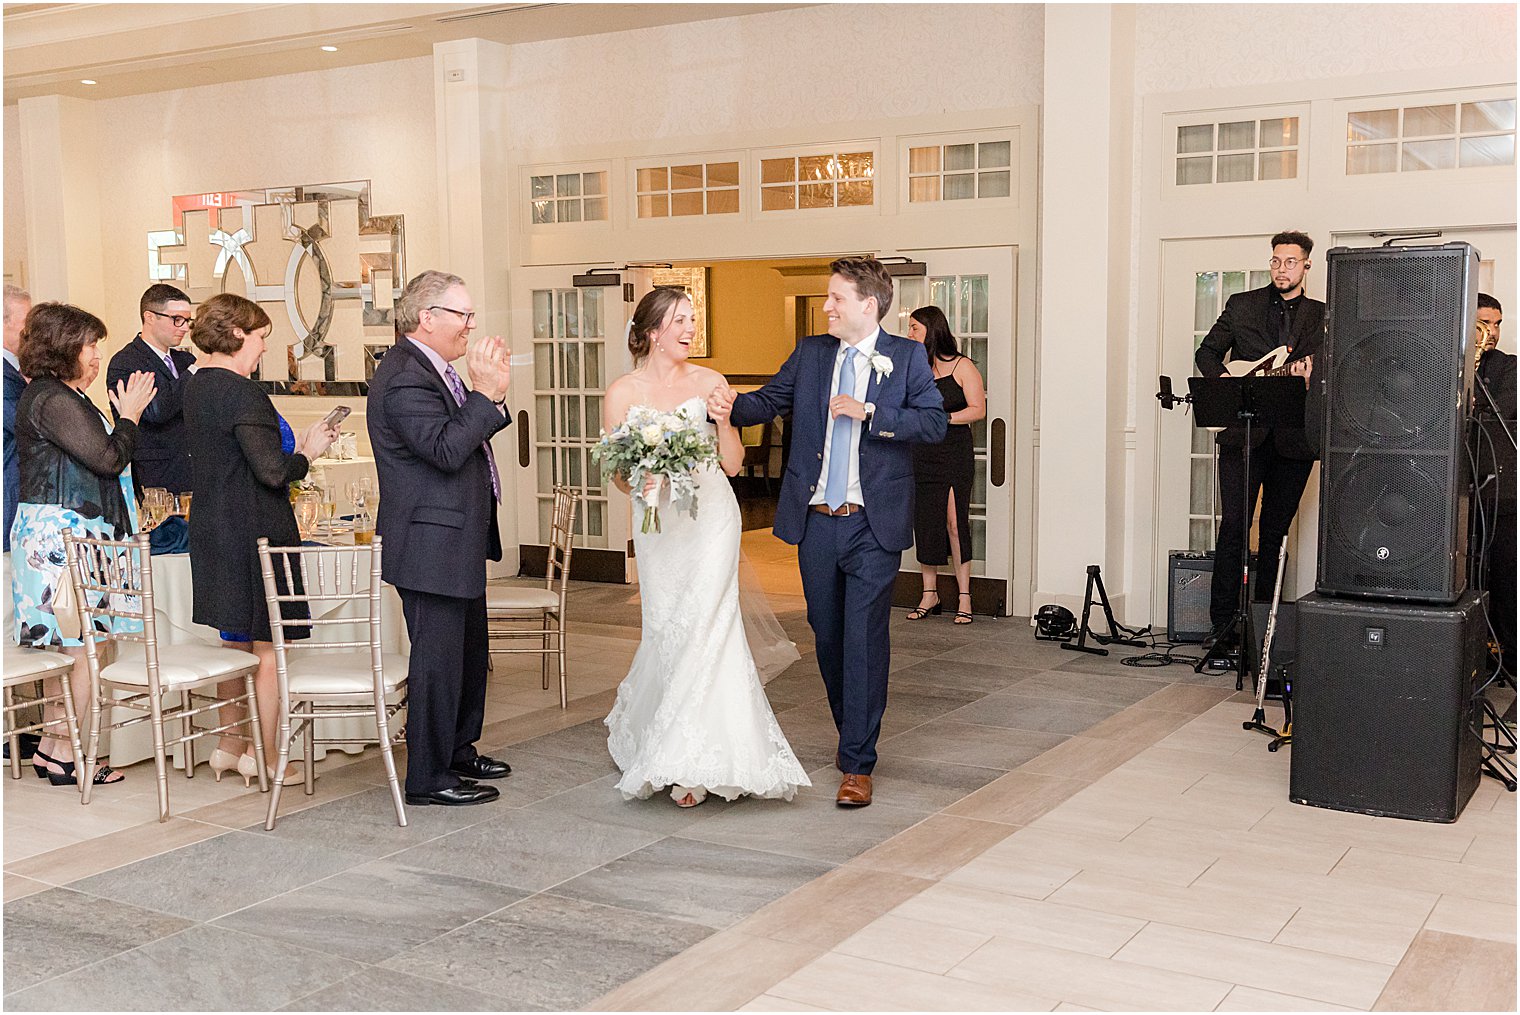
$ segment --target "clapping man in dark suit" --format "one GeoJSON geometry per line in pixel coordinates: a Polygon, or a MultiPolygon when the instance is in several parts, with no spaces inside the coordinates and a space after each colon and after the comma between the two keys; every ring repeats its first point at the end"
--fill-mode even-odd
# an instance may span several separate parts
{"type": "MultiPolygon", "coordinates": [[[[4,288],[3,321],[4,393],[4,483],[3,536],[5,553],[10,551],[10,530],[14,520],[19,492],[19,461],[15,445],[14,428],[16,408],[27,382],[20,372],[18,356],[21,332],[31,307],[31,299],[28,291],[7,283],[4,288]]],[[[0,592],[8,595],[8,589],[0,592]]]]}
{"type": "MultiPolygon", "coordinates": [[[[1271,238],[1270,284],[1229,297],[1223,312],[1198,348],[1194,361],[1203,377],[1227,376],[1225,357],[1247,362],[1259,359],[1283,346],[1289,350],[1291,372],[1308,380],[1324,335],[1324,303],[1305,296],[1305,281],[1311,266],[1312,239],[1302,232],[1284,231],[1271,238]]],[[[1250,509],[1261,496],[1255,598],[1271,599],[1282,545],[1299,505],[1317,454],[1302,427],[1252,426],[1250,509]]],[[[1236,613],[1248,535],[1243,522],[1245,493],[1244,427],[1229,427],[1217,436],[1220,525],[1216,541],[1210,605],[1211,637],[1219,637],[1236,613]]]]}
{"type": "Polygon", "coordinates": [[[497,799],[500,791],[475,780],[506,778],[510,765],[476,753],[484,715],[488,653],[485,598],[486,560],[502,559],[496,513],[502,490],[488,439],[511,422],[504,406],[511,376],[505,346],[498,336],[468,345],[476,311],[461,278],[429,270],[410,280],[395,311],[401,336],[376,367],[367,398],[367,423],[379,475],[380,496],[376,532],[383,537],[383,578],[398,588],[412,645],[408,692],[406,801],[411,805],[471,805],[497,799]],[[451,363],[467,351],[472,390],[467,390],[451,363]]]}
{"type": "MultiPolygon", "coordinates": [[[[109,360],[106,383],[111,390],[137,372],[148,372],[154,379],[157,394],[140,419],[138,443],[132,459],[133,480],[140,499],[144,489],[157,487],[178,494],[192,491],[191,468],[183,410],[183,386],[197,357],[183,345],[192,323],[190,298],[182,291],[171,285],[160,283],[147,287],[140,299],[141,331],[109,360]]],[[[185,534],[182,520],[157,526],[151,536],[156,551],[183,549],[185,534]]]]}
{"type": "Polygon", "coordinates": [[[797,547],[809,621],[815,635],[818,663],[840,738],[836,762],[843,776],[835,801],[842,806],[866,806],[872,802],[876,746],[888,691],[890,602],[902,552],[911,546],[915,483],[910,446],[944,440],[948,420],[922,344],[885,333],[880,324],[893,299],[892,283],[883,266],[873,259],[845,258],[833,261],[826,304],[829,334],[803,338],[775,377],[760,390],[740,395],[721,385],[709,400],[709,413],[742,426],[764,423],[779,415],[792,415],[791,459],[783,480],[773,532],[797,547]]]}

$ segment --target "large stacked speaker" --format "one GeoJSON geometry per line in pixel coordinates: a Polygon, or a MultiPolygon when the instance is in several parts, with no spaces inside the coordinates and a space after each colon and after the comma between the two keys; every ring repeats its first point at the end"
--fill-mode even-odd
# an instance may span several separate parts
{"type": "Polygon", "coordinates": [[[1327,335],[1314,372],[1324,391],[1317,592],[1298,602],[1298,655],[1290,797],[1296,802],[1374,814],[1453,822],[1478,783],[1481,758],[1472,724],[1485,643],[1483,593],[1467,593],[1467,537],[1470,472],[1465,438],[1471,399],[1478,254],[1469,244],[1455,243],[1440,246],[1330,250],[1328,261],[1327,335]]]}

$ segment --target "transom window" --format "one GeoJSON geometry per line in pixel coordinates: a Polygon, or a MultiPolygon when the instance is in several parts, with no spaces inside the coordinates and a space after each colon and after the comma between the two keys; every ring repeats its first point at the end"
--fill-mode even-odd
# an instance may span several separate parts
{"type": "Polygon", "coordinates": [[[1176,184],[1180,186],[1206,184],[1291,179],[1298,177],[1299,117],[1276,117],[1178,126],[1177,132],[1176,159],[1176,184]]]}
{"type": "Polygon", "coordinates": [[[636,170],[637,214],[639,218],[650,218],[693,215],[737,213],[740,207],[739,194],[739,163],[734,161],[711,163],[698,163],[642,168],[636,170]]]}
{"type": "Polygon", "coordinates": [[[874,205],[874,152],[854,151],[761,159],[761,211],[767,211],[874,205]]]}
{"type": "Polygon", "coordinates": [[[1353,175],[1512,165],[1515,161],[1516,99],[1501,99],[1356,111],[1348,114],[1346,174],[1353,175]]]}
{"type": "Polygon", "coordinates": [[[909,148],[909,201],[914,203],[941,201],[1007,197],[1011,195],[1011,141],[974,142],[909,148]]]}
{"type": "Polygon", "coordinates": [[[531,177],[532,220],[534,224],[559,223],[606,220],[608,217],[606,171],[595,171],[537,175],[531,177]]]}

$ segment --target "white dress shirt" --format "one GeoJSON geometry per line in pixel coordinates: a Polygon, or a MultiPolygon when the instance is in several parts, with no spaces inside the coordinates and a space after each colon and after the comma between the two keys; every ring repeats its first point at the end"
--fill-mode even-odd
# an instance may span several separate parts
{"type": "Polygon", "coordinates": [[[17,354],[8,349],[0,350],[3,355],[4,360],[12,366],[18,373],[20,372],[19,361],[17,354]]]}
{"type": "MultiPolygon", "coordinates": [[[[874,353],[881,331],[879,327],[872,334],[855,345],[856,355],[853,365],[855,374],[853,388],[842,391],[837,383],[848,345],[841,340],[831,370],[831,395],[846,394],[863,402],[868,389],[868,379],[870,375],[870,358],[874,353]]],[[[860,480],[859,451],[863,428],[862,421],[850,420],[849,466],[846,502],[864,506],[865,502],[860,480]]],[[[820,473],[810,505],[825,504],[830,459],[833,452],[834,418],[825,416],[825,440],[820,473]]]]}

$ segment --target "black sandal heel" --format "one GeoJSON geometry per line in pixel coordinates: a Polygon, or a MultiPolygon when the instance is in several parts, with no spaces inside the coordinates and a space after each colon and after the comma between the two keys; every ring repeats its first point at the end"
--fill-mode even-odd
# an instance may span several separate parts
{"type": "Polygon", "coordinates": [[[906,619],[910,621],[917,621],[931,615],[937,616],[942,614],[943,607],[939,599],[938,593],[934,591],[935,600],[935,604],[931,607],[926,608],[921,606],[915,608],[907,614],[906,619]]]}
{"type": "MultiPolygon", "coordinates": [[[[955,611],[953,623],[960,625],[970,624],[974,622],[973,613],[966,611],[955,611]]],[[[972,595],[968,592],[959,593],[959,597],[970,599],[972,595]]]]}
{"type": "MultiPolygon", "coordinates": [[[[34,761],[34,767],[39,778],[46,777],[52,786],[77,786],[76,766],[74,761],[64,762],[47,755],[40,751],[35,751],[34,758],[41,758],[45,762],[57,765],[64,770],[60,773],[52,771],[44,765],[37,765],[34,761]]],[[[124,781],[124,776],[117,772],[108,765],[103,764],[98,767],[92,780],[93,785],[105,785],[118,783],[124,781]]]]}

